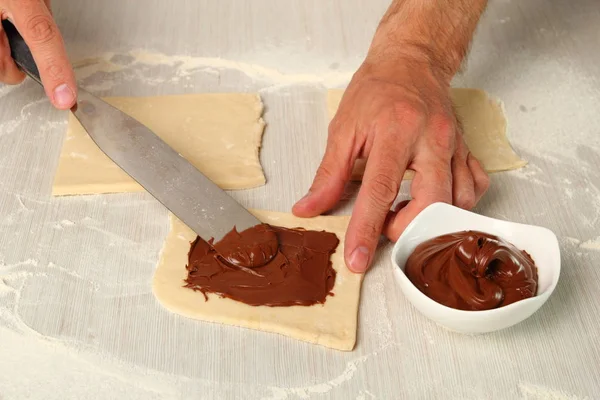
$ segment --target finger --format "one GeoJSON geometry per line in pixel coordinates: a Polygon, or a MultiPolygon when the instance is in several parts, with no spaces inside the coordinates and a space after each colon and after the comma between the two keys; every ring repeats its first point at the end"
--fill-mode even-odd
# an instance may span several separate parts
{"type": "Polygon", "coordinates": [[[44,2],[47,8],[51,15],[53,14],[51,6],[51,0],[44,0],[44,2]]]}
{"type": "Polygon", "coordinates": [[[470,169],[467,164],[468,155],[468,151],[461,138],[459,138],[460,142],[457,151],[452,159],[452,173],[453,195],[453,204],[458,207],[469,210],[475,205],[476,199],[474,185],[474,180],[470,169]]]}
{"type": "Polygon", "coordinates": [[[312,184],[307,194],[293,206],[292,212],[297,216],[302,217],[313,217],[329,210],[340,200],[343,194],[346,183],[349,181],[353,165],[357,157],[353,154],[354,132],[344,132],[344,127],[334,119],[330,125],[330,131],[326,151],[312,184]]]}
{"type": "Polygon", "coordinates": [[[384,222],[384,228],[383,228],[385,231],[385,228],[395,217],[398,213],[400,211],[406,207],[410,202],[410,200],[402,200],[404,201],[399,202],[393,209],[389,211],[384,222]]]}
{"type": "Polygon", "coordinates": [[[24,73],[18,69],[11,56],[11,52],[7,37],[4,32],[1,23],[0,26],[0,82],[8,84],[17,84],[23,81],[25,77],[24,73]]]}
{"type": "Polygon", "coordinates": [[[384,229],[384,234],[392,241],[396,241],[413,219],[424,209],[433,203],[440,202],[451,204],[452,200],[452,178],[450,162],[437,158],[430,158],[423,161],[422,167],[417,170],[411,186],[411,196],[414,198],[392,218],[391,217],[384,229]]]}
{"type": "Polygon", "coordinates": [[[469,152],[467,159],[467,164],[470,170],[474,182],[475,204],[477,204],[482,197],[489,188],[490,184],[490,179],[488,175],[485,171],[480,162],[469,152]]]}
{"type": "Polygon", "coordinates": [[[410,200],[404,200],[400,202],[394,207],[393,213],[397,213],[403,209],[409,204],[410,200]]]}
{"type": "Polygon", "coordinates": [[[42,82],[47,95],[58,109],[69,109],[74,105],[76,98],[76,85],[74,75],[67,56],[62,37],[48,9],[43,2],[36,0],[20,0],[12,9],[13,19],[17,28],[28,45],[40,72],[42,82]]]}
{"type": "Polygon", "coordinates": [[[387,133],[376,138],[367,163],[362,185],[356,201],[346,236],[345,245],[345,257],[348,268],[353,272],[362,273],[366,271],[371,263],[388,213],[399,192],[401,181],[409,161],[409,146],[399,146],[397,137],[387,133]]]}

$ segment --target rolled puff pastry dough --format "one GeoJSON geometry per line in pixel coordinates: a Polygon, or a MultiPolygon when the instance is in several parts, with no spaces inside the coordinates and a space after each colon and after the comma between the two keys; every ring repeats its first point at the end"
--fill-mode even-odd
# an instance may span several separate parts
{"type": "MultiPolygon", "coordinates": [[[[259,160],[259,151],[265,123],[261,117],[263,110],[262,102],[257,94],[203,94],[151,97],[125,97],[104,99],[109,103],[128,114],[149,128],[223,189],[244,189],[264,185],[265,179],[259,160]]],[[[77,120],[71,114],[53,186],[53,195],[69,195],[142,191],[142,187],[110,160],[94,143],[77,120]]]]}
{"type": "MultiPolygon", "coordinates": [[[[453,88],[451,92],[451,97],[459,119],[463,127],[464,139],[470,151],[483,165],[487,172],[495,172],[521,168],[527,164],[513,150],[506,136],[506,122],[502,108],[498,101],[493,100],[483,90],[473,89],[453,88]]],[[[327,106],[330,119],[332,119],[336,113],[344,91],[336,89],[328,91],[327,106]]],[[[354,180],[361,180],[365,166],[365,160],[358,160],[352,175],[354,180]]],[[[403,179],[411,179],[414,171],[407,171],[403,179]]]]}
{"type": "Polygon", "coordinates": [[[195,319],[232,325],[285,335],[293,338],[343,351],[351,351],[355,345],[357,328],[357,319],[362,275],[352,273],[346,268],[344,260],[344,239],[349,217],[324,216],[310,219],[301,219],[285,213],[252,211],[261,221],[274,225],[292,228],[301,227],[311,230],[324,230],[335,233],[341,241],[331,259],[333,266],[337,273],[333,290],[334,296],[328,296],[325,303],[311,306],[272,307],[264,306],[252,306],[210,293],[206,302],[203,294],[184,287],[184,280],[187,276],[187,257],[191,242],[197,237],[191,230],[175,217],[171,216],[171,229],[163,248],[153,281],[153,293],[160,303],[171,312],[195,319]]]}

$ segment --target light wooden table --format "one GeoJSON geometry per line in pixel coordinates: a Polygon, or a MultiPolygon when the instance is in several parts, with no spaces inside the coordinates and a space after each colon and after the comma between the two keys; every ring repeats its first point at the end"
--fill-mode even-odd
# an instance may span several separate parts
{"type": "MultiPolygon", "coordinates": [[[[66,124],[66,114],[52,110],[35,84],[28,82],[16,88],[0,87],[0,398],[195,398],[228,398],[479,399],[600,398],[600,162],[600,9],[596,1],[493,0],[479,28],[465,73],[456,79],[455,85],[483,88],[504,101],[512,144],[530,164],[521,171],[493,174],[491,190],[476,210],[485,215],[546,226],[559,235],[564,266],[558,289],[546,305],[529,320],[505,331],[473,337],[449,333],[421,316],[405,299],[394,281],[387,246],[366,278],[362,294],[358,344],[352,353],[336,352],[275,335],[188,320],[165,311],[154,299],[149,285],[167,228],[167,212],[146,193],[52,199],[49,192],[66,124]]],[[[247,206],[287,211],[308,187],[323,151],[327,125],[324,104],[325,86],[343,86],[363,57],[377,23],[387,5],[387,0],[104,0],[54,1],[54,9],[73,61],[111,57],[116,64],[128,64],[118,71],[90,73],[96,64],[76,69],[81,84],[100,95],[150,95],[205,92],[260,91],[266,106],[267,127],[261,159],[269,181],[265,187],[233,194],[247,206]]],[[[352,200],[347,200],[339,213],[349,213],[352,200]]]]}

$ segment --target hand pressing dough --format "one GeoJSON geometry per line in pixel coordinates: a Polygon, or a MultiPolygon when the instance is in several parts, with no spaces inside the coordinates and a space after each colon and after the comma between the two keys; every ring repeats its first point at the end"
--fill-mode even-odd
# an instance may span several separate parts
{"type": "Polygon", "coordinates": [[[187,259],[190,243],[197,237],[190,229],[175,217],[171,217],[171,229],[163,248],[153,281],[153,293],[160,303],[168,310],[189,318],[232,325],[285,335],[297,339],[340,350],[349,351],[353,349],[356,339],[358,308],[362,275],[352,273],[346,268],[344,260],[344,239],[349,217],[324,216],[310,219],[299,219],[290,214],[261,211],[252,211],[261,221],[274,225],[291,228],[300,227],[310,230],[325,230],[336,234],[341,241],[331,259],[337,274],[333,290],[334,296],[328,296],[325,303],[311,306],[272,307],[264,306],[252,306],[210,293],[206,302],[203,294],[184,287],[184,280],[187,276],[187,259]]]}
{"type": "MultiPolygon", "coordinates": [[[[451,89],[451,95],[458,117],[462,124],[465,142],[472,153],[483,165],[486,171],[495,172],[521,168],[527,164],[513,150],[506,136],[506,121],[500,104],[488,96],[485,91],[474,89],[451,89]]],[[[332,90],[328,92],[327,104],[330,120],[334,117],[344,92],[343,90],[332,90]]],[[[359,160],[356,164],[352,176],[352,180],[361,180],[366,164],[365,160],[359,160]]],[[[408,170],[403,179],[411,179],[415,172],[408,170]]]]}
{"type": "MultiPolygon", "coordinates": [[[[224,189],[244,189],[265,185],[265,179],[259,159],[259,152],[264,125],[262,118],[263,106],[259,96],[255,94],[200,94],[156,97],[131,97],[109,98],[105,100],[144,124],[212,180],[224,189]]],[[[70,114],[67,133],[60,157],[53,188],[53,195],[74,195],[142,191],[142,187],[110,160],[94,143],[77,120],[70,114]]]]}

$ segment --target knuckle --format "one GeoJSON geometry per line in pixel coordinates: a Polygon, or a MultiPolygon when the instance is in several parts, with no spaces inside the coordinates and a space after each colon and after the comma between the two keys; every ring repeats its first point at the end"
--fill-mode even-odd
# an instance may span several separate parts
{"type": "Polygon", "coordinates": [[[349,123],[346,115],[341,114],[337,113],[330,122],[328,126],[328,130],[329,138],[337,138],[343,134],[345,130],[349,123]]]}
{"type": "Polygon", "coordinates": [[[328,132],[330,135],[333,134],[337,133],[341,125],[340,117],[336,115],[330,122],[328,128],[328,132]]]}
{"type": "Polygon", "coordinates": [[[331,142],[332,138],[338,133],[339,129],[338,123],[337,123],[335,119],[331,121],[328,127],[328,142],[331,142]]]}
{"type": "Polygon", "coordinates": [[[311,189],[312,190],[316,189],[321,186],[325,183],[330,181],[335,175],[333,171],[330,166],[323,162],[319,167],[315,176],[311,189]]]}
{"type": "Polygon", "coordinates": [[[427,180],[420,189],[420,194],[423,198],[425,200],[431,203],[436,202],[452,203],[453,197],[453,192],[451,183],[453,178],[449,174],[448,169],[432,169],[427,176],[423,179],[427,180]]]}
{"type": "Polygon", "coordinates": [[[455,134],[456,140],[456,145],[455,154],[454,156],[463,163],[467,164],[470,153],[469,149],[463,137],[457,132],[456,136],[455,134]]]}
{"type": "Polygon", "coordinates": [[[421,125],[425,120],[426,113],[424,106],[413,101],[401,101],[399,102],[395,102],[392,107],[394,118],[398,120],[403,122],[403,124],[416,127],[421,125]]]}
{"type": "Polygon", "coordinates": [[[60,66],[58,62],[53,58],[50,58],[46,60],[46,62],[47,67],[45,69],[46,74],[55,80],[61,80],[64,76],[64,68],[60,66]]]}
{"type": "Polygon", "coordinates": [[[485,192],[489,189],[490,185],[490,179],[488,175],[484,172],[479,180],[479,182],[478,183],[481,188],[483,192],[485,192]]]}
{"type": "Polygon", "coordinates": [[[357,237],[360,242],[365,243],[370,243],[381,234],[382,227],[372,220],[364,220],[357,229],[357,237]]]}
{"type": "Polygon", "coordinates": [[[475,194],[472,192],[468,191],[464,191],[460,193],[459,193],[454,204],[458,207],[463,209],[468,210],[472,209],[475,205],[476,201],[475,194]]]}
{"type": "Polygon", "coordinates": [[[29,33],[29,39],[32,43],[37,44],[44,44],[49,42],[55,39],[57,35],[57,31],[51,17],[45,15],[39,14],[34,14],[28,18],[26,24],[25,24],[27,32],[29,33]]]}
{"type": "Polygon", "coordinates": [[[325,179],[330,178],[334,175],[332,170],[326,163],[322,163],[319,167],[317,171],[317,176],[325,179]]]}
{"type": "Polygon", "coordinates": [[[347,138],[344,137],[345,130],[343,127],[343,123],[336,119],[330,123],[328,128],[327,147],[326,152],[337,152],[347,138]]]}
{"type": "Polygon", "coordinates": [[[456,124],[454,120],[446,115],[440,114],[431,117],[431,126],[433,130],[433,140],[436,147],[441,151],[448,154],[453,154],[456,147],[456,124]]]}
{"type": "Polygon", "coordinates": [[[371,202],[377,206],[377,208],[382,209],[389,208],[396,198],[400,188],[400,183],[393,179],[390,174],[381,173],[374,176],[369,183],[369,194],[371,202]]]}
{"type": "Polygon", "coordinates": [[[428,179],[430,182],[433,189],[437,190],[447,183],[452,181],[452,174],[451,165],[443,159],[430,160],[430,167],[428,179]]]}
{"type": "Polygon", "coordinates": [[[399,227],[395,226],[391,226],[386,229],[385,230],[385,234],[388,238],[390,241],[395,242],[397,241],[402,233],[402,231],[399,227]]]}

